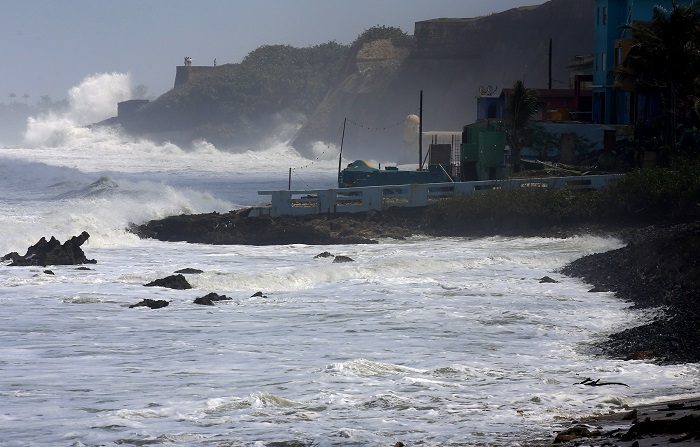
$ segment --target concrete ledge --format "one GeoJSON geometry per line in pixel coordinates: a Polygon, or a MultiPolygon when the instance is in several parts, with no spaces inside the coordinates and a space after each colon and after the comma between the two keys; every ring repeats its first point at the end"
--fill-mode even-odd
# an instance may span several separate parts
{"type": "Polygon", "coordinates": [[[249,217],[267,216],[271,217],[342,213],[354,213],[375,210],[379,211],[393,206],[406,207],[424,207],[439,200],[493,189],[534,188],[568,188],[576,190],[598,190],[619,179],[623,175],[595,175],[587,176],[516,179],[445,183],[373,186],[365,187],[304,190],[272,190],[258,191],[259,195],[271,196],[271,207],[253,208],[249,217]]]}

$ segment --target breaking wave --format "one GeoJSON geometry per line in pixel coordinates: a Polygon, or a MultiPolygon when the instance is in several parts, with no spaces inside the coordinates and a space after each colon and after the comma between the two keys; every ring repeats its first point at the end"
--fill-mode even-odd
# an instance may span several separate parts
{"type": "Polygon", "coordinates": [[[86,138],[92,131],[82,126],[101,121],[117,114],[117,103],[129,99],[131,95],[131,82],[129,74],[119,73],[102,73],[88,76],[82,80],[80,84],[71,88],[68,92],[68,109],[60,113],[52,112],[28,119],[27,126],[24,137],[26,143],[31,146],[58,146],[76,138],[86,138]]]}

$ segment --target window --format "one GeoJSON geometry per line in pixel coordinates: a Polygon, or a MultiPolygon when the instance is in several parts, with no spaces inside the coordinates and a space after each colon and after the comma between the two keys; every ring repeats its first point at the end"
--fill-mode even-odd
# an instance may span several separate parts
{"type": "Polygon", "coordinates": [[[601,55],[601,63],[602,71],[605,72],[606,70],[606,54],[604,51],[601,55]]]}
{"type": "Polygon", "coordinates": [[[607,24],[607,8],[604,6],[602,9],[602,24],[605,25],[607,24]]]}

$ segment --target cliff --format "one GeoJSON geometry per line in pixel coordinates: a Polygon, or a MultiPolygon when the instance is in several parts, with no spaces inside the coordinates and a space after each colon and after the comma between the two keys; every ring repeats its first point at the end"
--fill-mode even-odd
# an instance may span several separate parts
{"type": "Polygon", "coordinates": [[[331,43],[301,49],[283,45],[270,45],[261,47],[250,53],[241,63],[220,65],[215,67],[177,66],[175,87],[155,100],[123,115],[103,122],[107,125],[120,125],[130,133],[156,140],[169,140],[185,146],[193,140],[203,138],[223,148],[244,148],[284,129],[294,128],[311,112],[335,83],[341,62],[346,59],[347,46],[331,43]]]}
{"type": "Polygon", "coordinates": [[[414,36],[408,36],[395,28],[376,27],[366,31],[350,46],[330,43],[309,48],[294,48],[282,45],[264,46],[251,53],[239,64],[227,64],[216,67],[178,67],[177,85],[159,98],[126,116],[108,120],[105,124],[120,124],[130,133],[187,144],[194,139],[203,138],[223,148],[250,147],[272,135],[294,138],[293,144],[301,153],[309,153],[315,141],[340,143],[339,129],[345,117],[350,119],[345,142],[349,159],[367,157],[399,161],[414,161],[415,143],[404,143],[406,115],[418,113],[418,93],[424,91],[424,130],[458,130],[475,119],[475,98],[481,85],[508,87],[521,78],[529,88],[546,87],[547,81],[549,38],[554,42],[553,73],[554,87],[568,87],[567,65],[576,55],[593,53],[594,0],[552,0],[540,6],[518,8],[479,18],[436,19],[416,22],[414,36]]]}
{"type": "Polygon", "coordinates": [[[386,45],[381,47],[383,56],[368,61],[363,55],[375,44],[367,43],[354,50],[354,63],[346,64],[341,80],[327,95],[299,132],[294,142],[295,147],[304,152],[315,140],[337,141],[336,131],[345,116],[361,126],[350,126],[346,134],[345,145],[349,158],[378,157],[413,162],[415,148],[403,142],[404,125],[398,125],[408,114],[418,114],[420,89],[424,91],[424,130],[461,130],[463,125],[474,121],[476,112],[475,100],[479,86],[490,85],[508,87],[521,78],[529,88],[546,87],[548,78],[548,53],[549,37],[553,39],[553,76],[555,88],[568,87],[567,65],[576,55],[593,53],[594,0],[553,0],[540,6],[518,8],[483,17],[464,19],[438,19],[416,22],[413,47],[407,56],[386,45]]]}

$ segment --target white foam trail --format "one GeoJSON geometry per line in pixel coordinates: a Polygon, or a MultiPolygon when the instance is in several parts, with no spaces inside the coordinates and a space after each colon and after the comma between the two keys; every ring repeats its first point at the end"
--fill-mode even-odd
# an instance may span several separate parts
{"type": "Polygon", "coordinates": [[[103,178],[92,184],[64,194],[62,198],[48,206],[42,201],[25,203],[20,207],[4,206],[0,219],[0,226],[6,229],[0,244],[0,252],[22,251],[42,237],[54,236],[62,241],[87,230],[91,237],[86,245],[93,248],[132,245],[138,243],[138,238],[126,230],[131,223],[137,224],[171,215],[215,211],[225,212],[234,208],[231,203],[214,198],[210,194],[186,189],[179,189],[156,182],[119,180],[118,184],[114,179],[103,178]]]}

